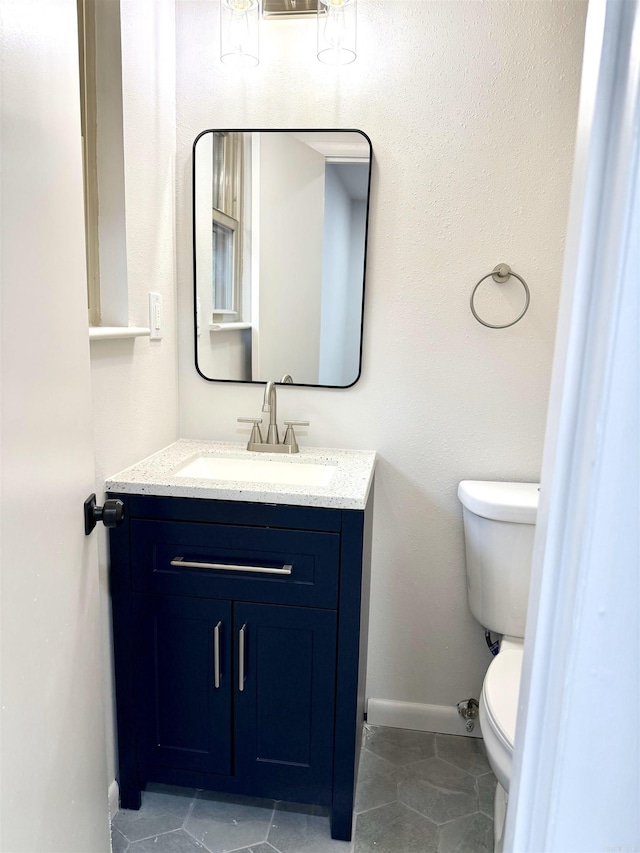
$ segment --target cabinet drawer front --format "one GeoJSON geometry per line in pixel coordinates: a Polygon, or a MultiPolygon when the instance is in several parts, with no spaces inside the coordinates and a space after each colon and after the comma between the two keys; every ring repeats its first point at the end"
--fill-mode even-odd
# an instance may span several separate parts
{"type": "Polygon", "coordinates": [[[136,590],[168,594],[222,598],[332,608],[336,608],[337,600],[340,535],[332,533],[180,522],[133,520],[131,524],[132,544],[133,584],[136,590]]]}

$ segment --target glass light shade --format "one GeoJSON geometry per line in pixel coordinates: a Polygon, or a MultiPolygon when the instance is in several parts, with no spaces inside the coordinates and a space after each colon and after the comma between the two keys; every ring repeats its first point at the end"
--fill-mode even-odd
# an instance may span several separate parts
{"type": "Polygon", "coordinates": [[[317,19],[317,55],[319,60],[327,64],[342,65],[353,62],[356,58],[356,0],[318,0],[317,19]]]}
{"type": "Polygon", "coordinates": [[[220,59],[225,64],[248,67],[257,65],[259,61],[259,27],[260,7],[259,0],[220,0],[220,59]]]}

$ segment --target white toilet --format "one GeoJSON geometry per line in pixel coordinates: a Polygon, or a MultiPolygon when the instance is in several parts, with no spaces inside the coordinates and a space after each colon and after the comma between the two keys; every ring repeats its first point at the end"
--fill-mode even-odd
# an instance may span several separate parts
{"type": "Polygon", "coordinates": [[[514,743],[534,534],[539,494],[539,484],[475,481],[464,481],[459,484],[458,495],[463,507],[468,598],[472,614],[487,631],[502,635],[498,653],[489,666],[483,684],[479,705],[480,724],[490,764],[498,780],[494,810],[495,852],[501,853],[514,743]]]}

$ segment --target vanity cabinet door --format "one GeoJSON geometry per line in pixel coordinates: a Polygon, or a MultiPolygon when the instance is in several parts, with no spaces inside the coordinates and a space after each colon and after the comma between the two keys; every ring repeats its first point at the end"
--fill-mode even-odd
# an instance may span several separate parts
{"type": "Polygon", "coordinates": [[[140,778],[153,778],[152,768],[168,768],[224,774],[231,773],[231,601],[140,594],[134,596],[134,616],[137,636],[136,653],[136,723],[140,778]]]}
{"type": "Polygon", "coordinates": [[[238,602],[234,604],[235,684],[235,773],[248,780],[271,781],[299,786],[330,787],[332,782],[336,655],[336,612],[318,609],[238,602]]]}

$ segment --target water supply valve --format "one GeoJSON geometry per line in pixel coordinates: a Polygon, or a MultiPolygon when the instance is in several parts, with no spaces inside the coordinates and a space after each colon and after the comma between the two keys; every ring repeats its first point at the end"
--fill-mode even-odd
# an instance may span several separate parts
{"type": "Polygon", "coordinates": [[[479,711],[479,702],[474,698],[470,698],[467,700],[463,700],[457,704],[458,713],[465,721],[465,727],[467,732],[472,733],[475,727],[475,722],[478,717],[479,711]]]}

